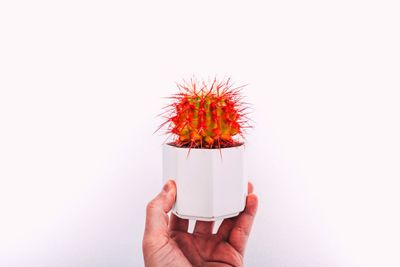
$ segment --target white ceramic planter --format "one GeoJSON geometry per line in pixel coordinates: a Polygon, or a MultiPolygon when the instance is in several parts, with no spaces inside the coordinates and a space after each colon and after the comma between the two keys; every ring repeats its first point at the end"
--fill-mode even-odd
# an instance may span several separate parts
{"type": "Polygon", "coordinates": [[[163,147],[163,177],[164,183],[169,179],[175,180],[177,187],[177,197],[172,212],[181,218],[194,220],[211,221],[232,217],[237,215],[244,210],[247,192],[247,181],[244,177],[243,172],[243,157],[244,145],[221,149],[222,159],[219,149],[200,149],[192,148],[188,156],[189,149],[176,147],[167,143],[163,147]]]}

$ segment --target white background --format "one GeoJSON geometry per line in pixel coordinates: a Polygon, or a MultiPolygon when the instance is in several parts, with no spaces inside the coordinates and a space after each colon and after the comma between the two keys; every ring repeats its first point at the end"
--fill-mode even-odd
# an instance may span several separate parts
{"type": "Polygon", "coordinates": [[[245,258],[247,266],[300,266],[309,267],[332,266],[400,266],[399,251],[400,128],[399,124],[400,106],[400,11],[397,1],[356,1],[352,0],[320,1],[113,1],[4,1],[0,1],[0,266],[142,266],[141,242],[146,204],[161,188],[161,145],[164,137],[151,134],[160,122],[155,116],[166,102],[162,97],[175,92],[174,82],[195,75],[202,78],[231,76],[238,85],[250,83],[245,92],[248,101],[254,104],[255,128],[248,137],[247,156],[248,174],[260,199],[260,207],[245,258]]]}

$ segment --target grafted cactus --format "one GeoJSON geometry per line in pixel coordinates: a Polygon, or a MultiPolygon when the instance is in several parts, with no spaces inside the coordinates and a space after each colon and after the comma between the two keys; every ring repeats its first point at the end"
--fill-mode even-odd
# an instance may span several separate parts
{"type": "Polygon", "coordinates": [[[223,81],[219,81],[215,79],[211,82],[199,82],[192,79],[191,81],[178,84],[179,92],[171,97],[173,102],[167,106],[165,111],[161,115],[167,120],[158,128],[167,127],[167,133],[174,135],[174,139],[172,144],[180,147],[199,148],[219,148],[235,146],[242,143],[235,136],[243,137],[244,129],[250,127],[246,113],[248,107],[246,103],[242,102],[241,89],[245,86],[233,87],[229,79],[223,81]]]}

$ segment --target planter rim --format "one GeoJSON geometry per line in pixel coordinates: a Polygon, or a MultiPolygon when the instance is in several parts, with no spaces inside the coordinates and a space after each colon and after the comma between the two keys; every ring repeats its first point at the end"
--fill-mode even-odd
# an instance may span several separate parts
{"type": "Polygon", "coordinates": [[[239,144],[232,146],[228,147],[214,148],[197,148],[181,147],[174,145],[173,142],[168,142],[170,143],[165,143],[165,145],[173,147],[179,149],[186,150],[190,149],[199,150],[211,150],[209,151],[216,150],[221,150],[234,148],[243,147],[245,146],[245,144],[244,142],[240,142],[239,144]]]}

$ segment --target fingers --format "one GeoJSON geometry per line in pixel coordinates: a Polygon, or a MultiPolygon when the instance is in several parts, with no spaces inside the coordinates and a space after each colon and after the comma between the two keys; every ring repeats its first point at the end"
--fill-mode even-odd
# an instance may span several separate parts
{"type": "Polygon", "coordinates": [[[243,256],[246,245],[256,213],[258,204],[258,200],[255,194],[249,194],[247,197],[245,210],[237,217],[228,238],[228,242],[243,256]]]}
{"type": "Polygon", "coordinates": [[[171,179],[164,185],[163,189],[153,200],[148,203],[146,213],[146,218],[145,235],[151,235],[153,236],[165,233],[168,229],[168,217],[167,213],[171,210],[175,201],[176,193],[176,188],[175,184],[171,179]]]}
{"type": "Polygon", "coordinates": [[[171,231],[176,231],[187,232],[188,230],[189,221],[186,219],[182,219],[178,217],[174,214],[171,214],[170,223],[170,225],[169,226],[171,231]]]}
{"type": "MultiPolygon", "coordinates": [[[[232,228],[233,228],[235,221],[238,217],[234,217],[236,218],[232,218],[224,219],[219,228],[217,232],[217,235],[219,235],[221,239],[226,240],[228,237],[232,228]]],[[[254,189],[254,187],[252,183],[250,182],[248,182],[248,194],[249,194],[253,193],[254,189]]]]}
{"type": "Polygon", "coordinates": [[[200,234],[207,235],[211,235],[212,233],[214,222],[202,221],[196,221],[196,224],[194,229],[193,234],[200,234]]]}
{"type": "Polygon", "coordinates": [[[248,182],[248,194],[249,194],[253,193],[254,189],[254,187],[252,183],[250,182],[248,182]]]}
{"type": "Polygon", "coordinates": [[[217,235],[223,240],[227,240],[230,234],[230,232],[234,225],[235,219],[236,218],[227,218],[229,219],[224,219],[219,228],[217,232],[217,235]]]}

